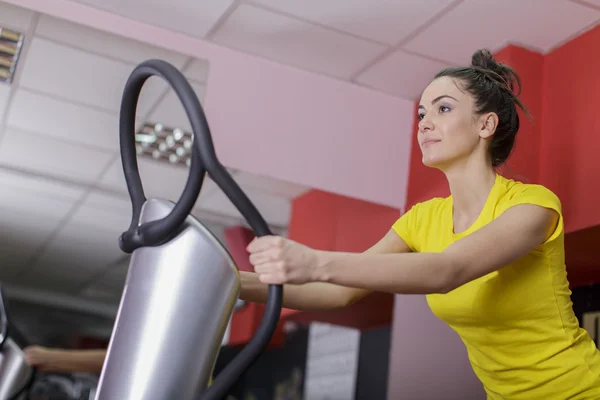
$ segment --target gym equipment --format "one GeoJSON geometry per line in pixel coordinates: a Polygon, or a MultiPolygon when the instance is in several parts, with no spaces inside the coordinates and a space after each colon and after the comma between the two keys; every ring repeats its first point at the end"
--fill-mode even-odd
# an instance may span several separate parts
{"type": "Polygon", "coordinates": [[[200,192],[204,177],[207,172],[245,218],[257,236],[271,235],[269,227],[252,203],[217,159],[206,117],[198,99],[186,78],[173,66],[161,60],[148,60],[137,66],[131,74],[124,89],[120,112],[120,148],[124,173],[132,204],[131,226],[119,238],[119,247],[131,256],[128,274],[96,394],[96,400],[222,400],[236,381],[261,353],[274,333],[281,312],[283,289],[281,285],[269,286],[264,316],[253,338],[232,362],[217,376],[211,386],[207,386],[217,358],[222,339],[239,293],[240,285],[239,271],[229,253],[207,228],[190,214],[200,192]],[[161,199],[146,199],[140,177],[134,140],[136,107],[143,83],[154,74],[169,82],[181,101],[192,126],[193,146],[189,175],[181,196],[176,203],[161,199]]]}
{"type": "Polygon", "coordinates": [[[36,369],[28,365],[19,342],[23,342],[19,337],[20,335],[12,325],[10,325],[7,310],[5,304],[2,288],[0,286],[0,400],[19,400],[27,398],[29,390],[36,376],[36,369]]]}

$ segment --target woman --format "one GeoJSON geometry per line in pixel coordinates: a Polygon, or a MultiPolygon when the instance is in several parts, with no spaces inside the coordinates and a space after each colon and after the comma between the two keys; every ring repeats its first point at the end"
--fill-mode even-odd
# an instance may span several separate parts
{"type": "Polygon", "coordinates": [[[325,309],[347,306],[373,290],[402,294],[426,294],[431,310],[457,332],[465,344],[472,367],[484,386],[489,399],[600,399],[600,353],[587,333],[579,325],[573,311],[564,261],[564,228],[559,198],[543,186],[516,182],[497,174],[495,169],[506,161],[512,150],[519,127],[518,107],[525,108],[514,93],[514,85],[521,86],[518,75],[508,67],[495,61],[488,50],[480,50],[473,55],[471,67],[445,69],[439,73],[423,92],[418,109],[418,139],[424,165],[444,171],[452,194],[446,198],[436,198],[416,205],[395,222],[388,233],[364,254],[317,251],[281,237],[270,236],[255,239],[247,248],[256,273],[242,273],[242,299],[263,302],[266,298],[266,284],[284,284],[284,307],[299,309],[325,309]]]}

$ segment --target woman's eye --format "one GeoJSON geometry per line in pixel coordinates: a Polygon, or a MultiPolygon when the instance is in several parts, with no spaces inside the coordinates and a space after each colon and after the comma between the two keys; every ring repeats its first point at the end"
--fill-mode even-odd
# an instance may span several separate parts
{"type": "Polygon", "coordinates": [[[447,106],[440,106],[439,110],[443,113],[444,112],[450,111],[450,108],[447,106]]]}
{"type": "Polygon", "coordinates": [[[424,114],[419,113],[418,115],[418,119],[421,120],[424,118],[424,114]]]}

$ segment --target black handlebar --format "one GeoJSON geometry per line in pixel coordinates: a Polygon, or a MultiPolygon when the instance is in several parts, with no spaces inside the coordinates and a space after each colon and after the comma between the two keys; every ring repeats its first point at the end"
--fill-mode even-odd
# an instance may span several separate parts
{"type": "MultiPolygon", "coordinates": [[[[148,60],[137,66],[131,74],[126,84],[123,94],[120,113],[120,137],[121,157],[126,181],[132,204],[132,218],[130,226],[119,238],[119,246],[125,253],[131,253],[138,248],[145,246],[155,246],[168,241],[176,234],[191,211],[199,195],[206,171],[245,218],[257,236],[272,235],[268,225],[254,205],[218,160],[214,148],[210,130],[204,111],[195,93],[187,80],[180,71],[165,61],[157,60],[148,60]],[[190,169],[185,187],[179,199],[169,214],[162,219],[138,225],[142,207],[146,200],[138,168],[134,137],[137,102],[145,81],[153,75],[159,76],[168,82],[175,92],[183,105],[192,127],[193,135],[193,144],[190,169]]],[[[241,352],[216,378],[213,383],[202,395],[202,400],[219,400],[224,398],[231,387],[259,356],[270,340],[278,323],[282,305],[283,289],[282,285],[269,285],[265,313],[254,336],[241,352]]]]}

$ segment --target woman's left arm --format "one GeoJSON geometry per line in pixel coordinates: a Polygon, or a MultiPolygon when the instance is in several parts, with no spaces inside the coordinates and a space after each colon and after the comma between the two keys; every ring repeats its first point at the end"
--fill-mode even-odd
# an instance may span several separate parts
{"type": "Polygon", "coordinates": [[[441,253],[362,254],[319,251],[312,250],[293,242],[274,237],[258,239],[254,248],[250,247],[251,261],[264,283],[303,283],[311,281],[321,281],[351,287],[401,294],[417,294],[446,293],[464,284],[501,268],[523,257],[548,239],[557,227],[559,215],[555,210],[531,204],[521,204],[510,208],[489,224],[454,243],[441,253]]]}

